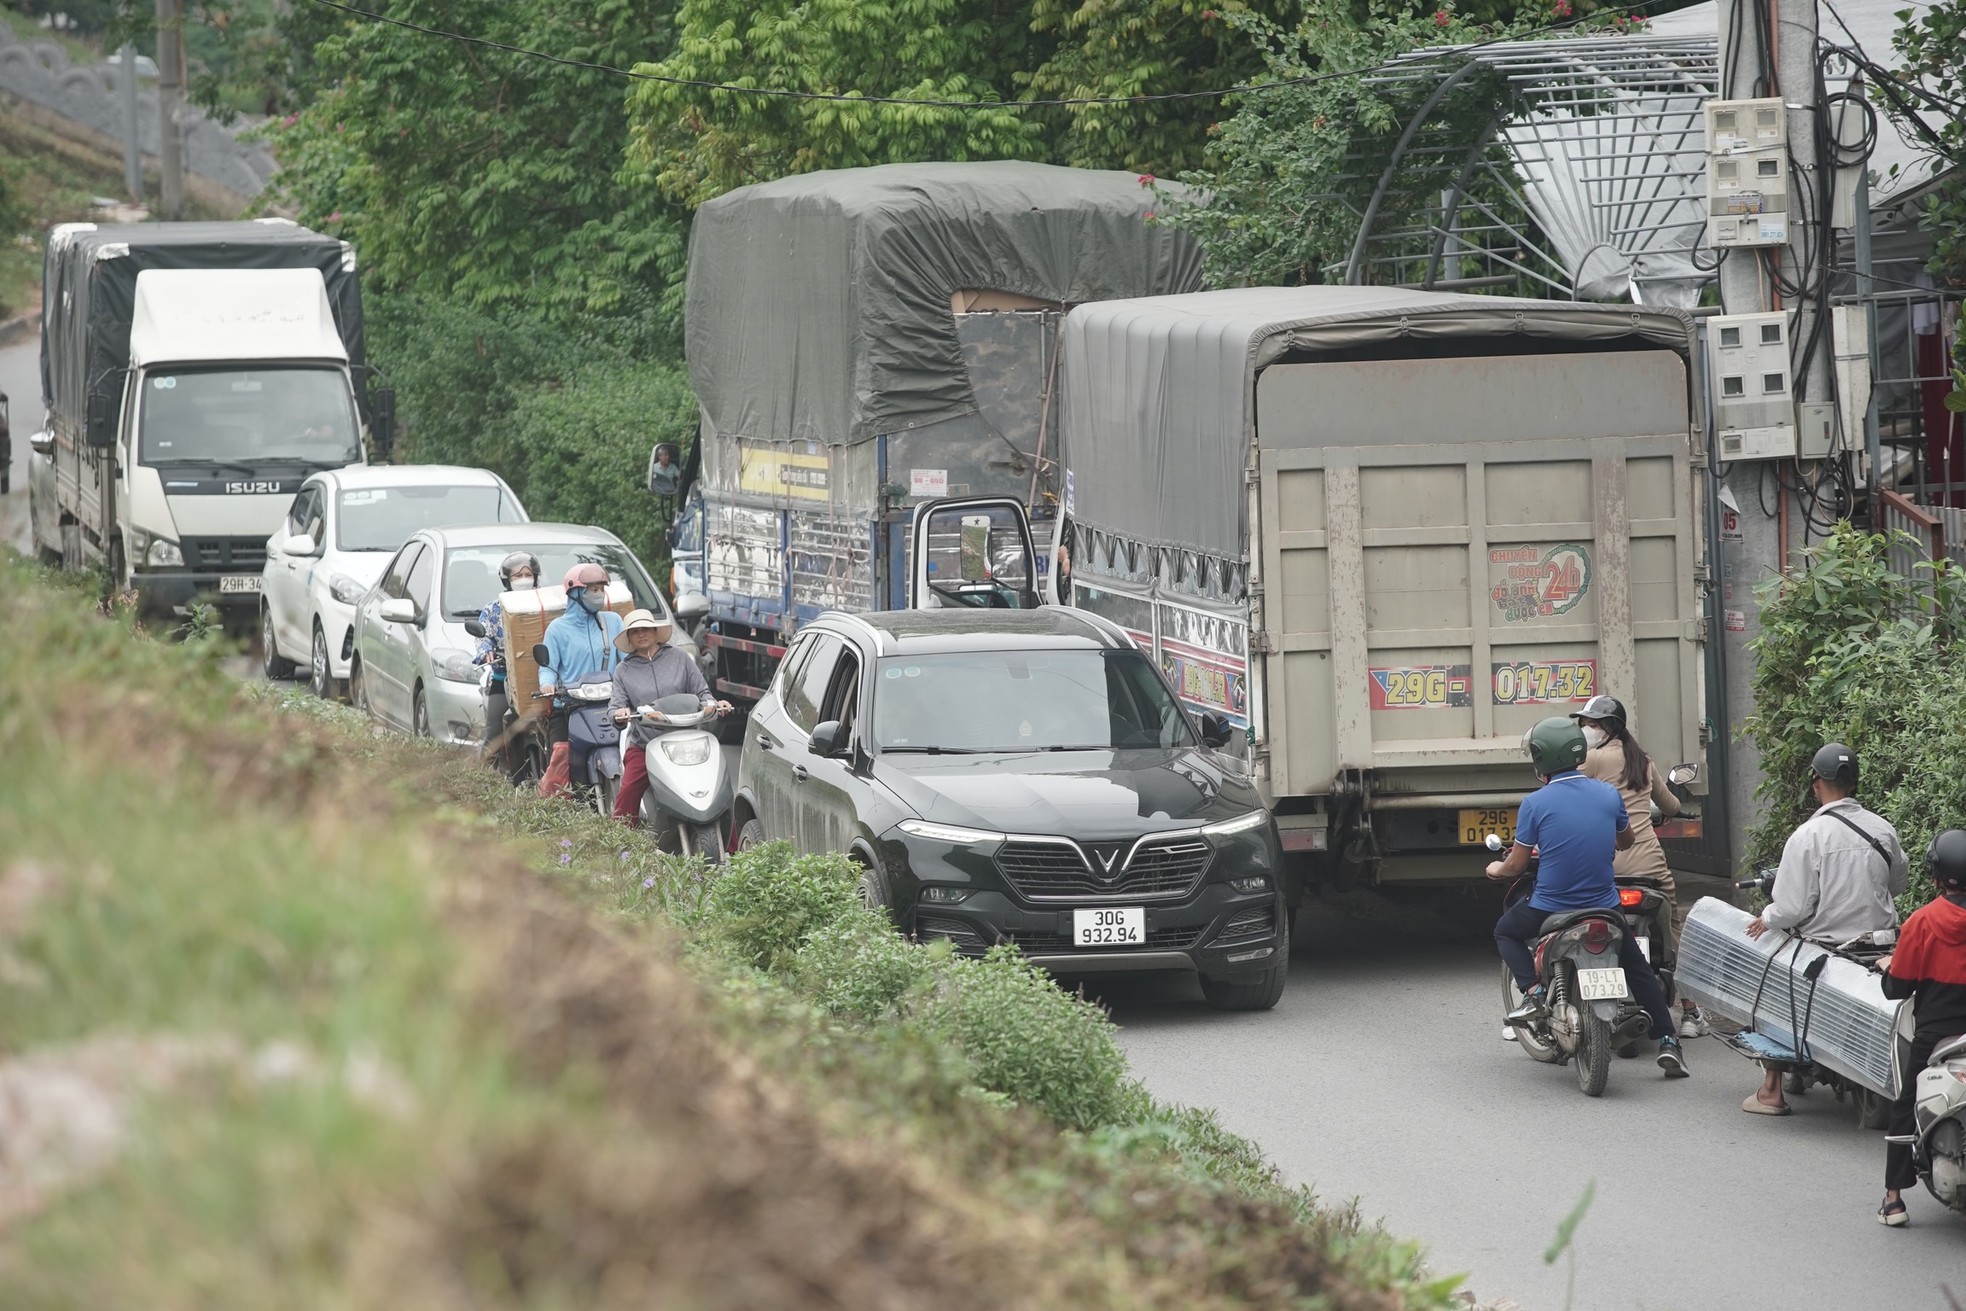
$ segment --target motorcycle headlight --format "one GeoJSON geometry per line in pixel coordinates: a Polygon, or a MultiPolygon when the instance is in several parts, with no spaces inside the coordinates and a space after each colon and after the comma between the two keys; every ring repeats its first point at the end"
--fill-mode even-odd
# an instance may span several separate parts
{"type": "Polygon", "coordinates": [[[669,761],[680,766],[690,766],[702,764],[709,758],[710,738],[706,735],[693,734],[685,737],[665,737],[658,739],[660,749],[669,761]]]}
{"type": "Polygon", "coordinates": [[[565,694],[571,699],[589,702],[605,701],[612,697],[612,684],[582,684],[565,688],[565,694]]]}
{"type": "Polygon", "coordinates": [[[474,665],[470,653],[454,649],[433,649],[431,655],[433,670],[438,677],[447,681],[466,683],[477,683],[480,670],[474,665]]]}
{"type": "Polygon", "coordinates": [[[1004,834],[977,830],[916,819],[901,821],[898,826],[902,831],[917,837],[957,845],[975,845],[1003,841],[1004,834]]]}
{"type": "Polygon", "coordinates": [[[1269,821],[1268,812],[1258,810],[1233,819],[1204,826],[1201,831],[1205,836],[1216,837],[1230,836],[1261,827],[1269,821]]]}
{"type": "Polygon", "coordinates": [[[368,590],[368,585],[346,574],[336,574],[330,581],[329,589],[332,596],[341,603],[352,606],[359,603],[368,590]]]}

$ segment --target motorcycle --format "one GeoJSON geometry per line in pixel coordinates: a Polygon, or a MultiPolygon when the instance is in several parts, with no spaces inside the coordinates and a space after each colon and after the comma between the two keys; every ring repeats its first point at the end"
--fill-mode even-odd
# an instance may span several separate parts
{"type": "MultiPolygon", "coordinates": [[[[1966,1033],[1939,1043],[1924,1069],[1916,1074],[1913,1134],[1889,1137],[1886,1141],[1910,1144],[1916,1172],[1936,1201],[1955,1211],[1966,1212],[1966,1033]]],[[[1899,1037],[1901,1057],[1909,1041],[1910,1015],[1907,1007],[1899,1037]]]]}
{"type": "MultiPolygon", "coordinates": [[[[558,694],[570,702],[567,727],[571,769],[570,778],[575,794],[604,818],[611,816],[621,782],[620,729],[611,716],[609,705],[613,688],[612,674],[598,671],[582,675],[570,684],[561,686],[558,694]]],[[[533,659],[543,668],[550,668],[551,655],[542,642],[532,648],[533,659]]],[[[535,693],[535,699],[547,699],[551,694],[535,693]]]]}
{"type": "Polygon", "coordinates": [[[686,856],[700,856],[711,865],[721,864],[729,844],[723,827],[733,801],[734,786],[715,732],[703,727],[719,718],[717,706],[701,707],[695,694],[683,693],[660,698],[654,704],[635,708],[645,724],[660,730],[644,748],[648,785],[639,807],[641,827],[656,834],[659,846],[686,856]]]}
{"type": "MultiPolygon", "coordinates": [[[[1533,945],[1539,980],[1549,993],[1543,1016],[1512,1022],[1519,1046],[1537,1061],[1554,1064],[1575,1063],[1579,1088],[1586,1096],[1599,1097],[1607,1084],[1612,1052],[1643,1040],[1651,1031],[1651,1018],[1637,1002],[1619,958],[1624,936],[1629,931],[1621,898],[1621,907],[1551,914],[1533,945]]],[[[1506,964],[1502,966],[1504,1014],[1513,1013],[1523,999],[1506,964]]],[[[1504,850],[1500,835],[1490,834],[1485,843],[1492,853],[1504,850]]]]}

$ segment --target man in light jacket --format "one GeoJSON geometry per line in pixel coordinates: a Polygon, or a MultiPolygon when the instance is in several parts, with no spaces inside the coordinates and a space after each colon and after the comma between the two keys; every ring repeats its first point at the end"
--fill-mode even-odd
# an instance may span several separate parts
{"type": "Polygon", "coordinates": [[[697,696],[700,706],[728,714],[733,707],[713,696],[696,662],[684,651],[667,645],[674,632],[672,623],[643,608],[628,614],[614,644],[627,655],[614,669],[610,708],[613,718],[625,727],[622,754],[623,776],[612,815],[632,827],[638,823],[640,805],[648,785],[645,748],[661,729],[636,713],[636,707],[651,705],[667,696],[686,694],[697,696]]]}
{"type": "MultiPolygon", "coordinates": [[[[1779,864],[1771,904],[1746,927],[1748,937],[1758,939],[1771,929],[1818,941],[1840,943],[1867,933],[1897,928],[1898,917],[1893,898],[1908,888],[1908,863],[1894,826],[1855,801],[1859,765],[1852,749],[1834,741],[1823,746],[1812,759],[1810,789],[1820,808],[1789,837],[1779,864]]],[[[1767,1070],[1760,1089],[1742,1103],[1748,1113],[1779,1116],[1791,1113],[1781,1086],[1781,1069],[1767,1070]]]]}

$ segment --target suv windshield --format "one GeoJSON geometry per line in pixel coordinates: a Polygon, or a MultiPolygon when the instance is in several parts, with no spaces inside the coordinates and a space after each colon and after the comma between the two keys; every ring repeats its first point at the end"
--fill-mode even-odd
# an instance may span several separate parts
{"type": "Polygon", "coordinates": [[[270,368],[157,370],[144,375],[140,430],[140,459],[146,463],[293,461],[339,467],[361,458],[353,400],[344,373],[332,367],[283,366],[270,368]]]}
{"type": "Polygon", "coordinates": [[[500,485],[422,486],[344,489],[338,499],[337,548],[346,551],[396,551],[416,530],[480,523],[524,522],[518,506],[500,485]]]}
{"type": "Polygon", "coordinates": [[[605,568],[611,578],[628,586],[637,607],[649,609],[659,617],[669,615],[659,592],[636,557],[624,546],[614,544],[558,542],[547,544],[516,542],[505,545],[458,547],[451,549],[446,560],[442,602],[446,614],[453,619],[474,618],[499,595],[498,566],[509,553],[528,552],[539,560],[541,586],[557,588],[567,571],[579,563],[596,563],[605,568]]]}
{"type": "Polygon", "coordinates": [[[877,746],[884,750],[1018,751],[1184,747],[1196,744],[1187,719],[1146,657],[1136,650],[1116,651],[1034,649],[891,657],[879,661],[872,730],[877,746]]]}

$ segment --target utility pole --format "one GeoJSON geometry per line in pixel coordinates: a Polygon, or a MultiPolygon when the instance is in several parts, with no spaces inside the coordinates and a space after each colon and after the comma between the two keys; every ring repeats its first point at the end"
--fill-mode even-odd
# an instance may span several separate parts
{"type": "Polygon", "coordinates": [[[181,123],[182,102],[185,80],[182,32],[182,0],[155,0],[157,30],[161,192],[160,217],[170,222],[182,218],[183,169],[181,123]]]}
{"type": "Polygon", "coordinates": [[[139,138],[137,57],[135,45],[126,41],[120,48],[119,59],[122,75],[120,87],[124,142],[124,164],[126,195],[132,202],[139,203],[143,200],[141,159],[141,146],[139,138]]]}

